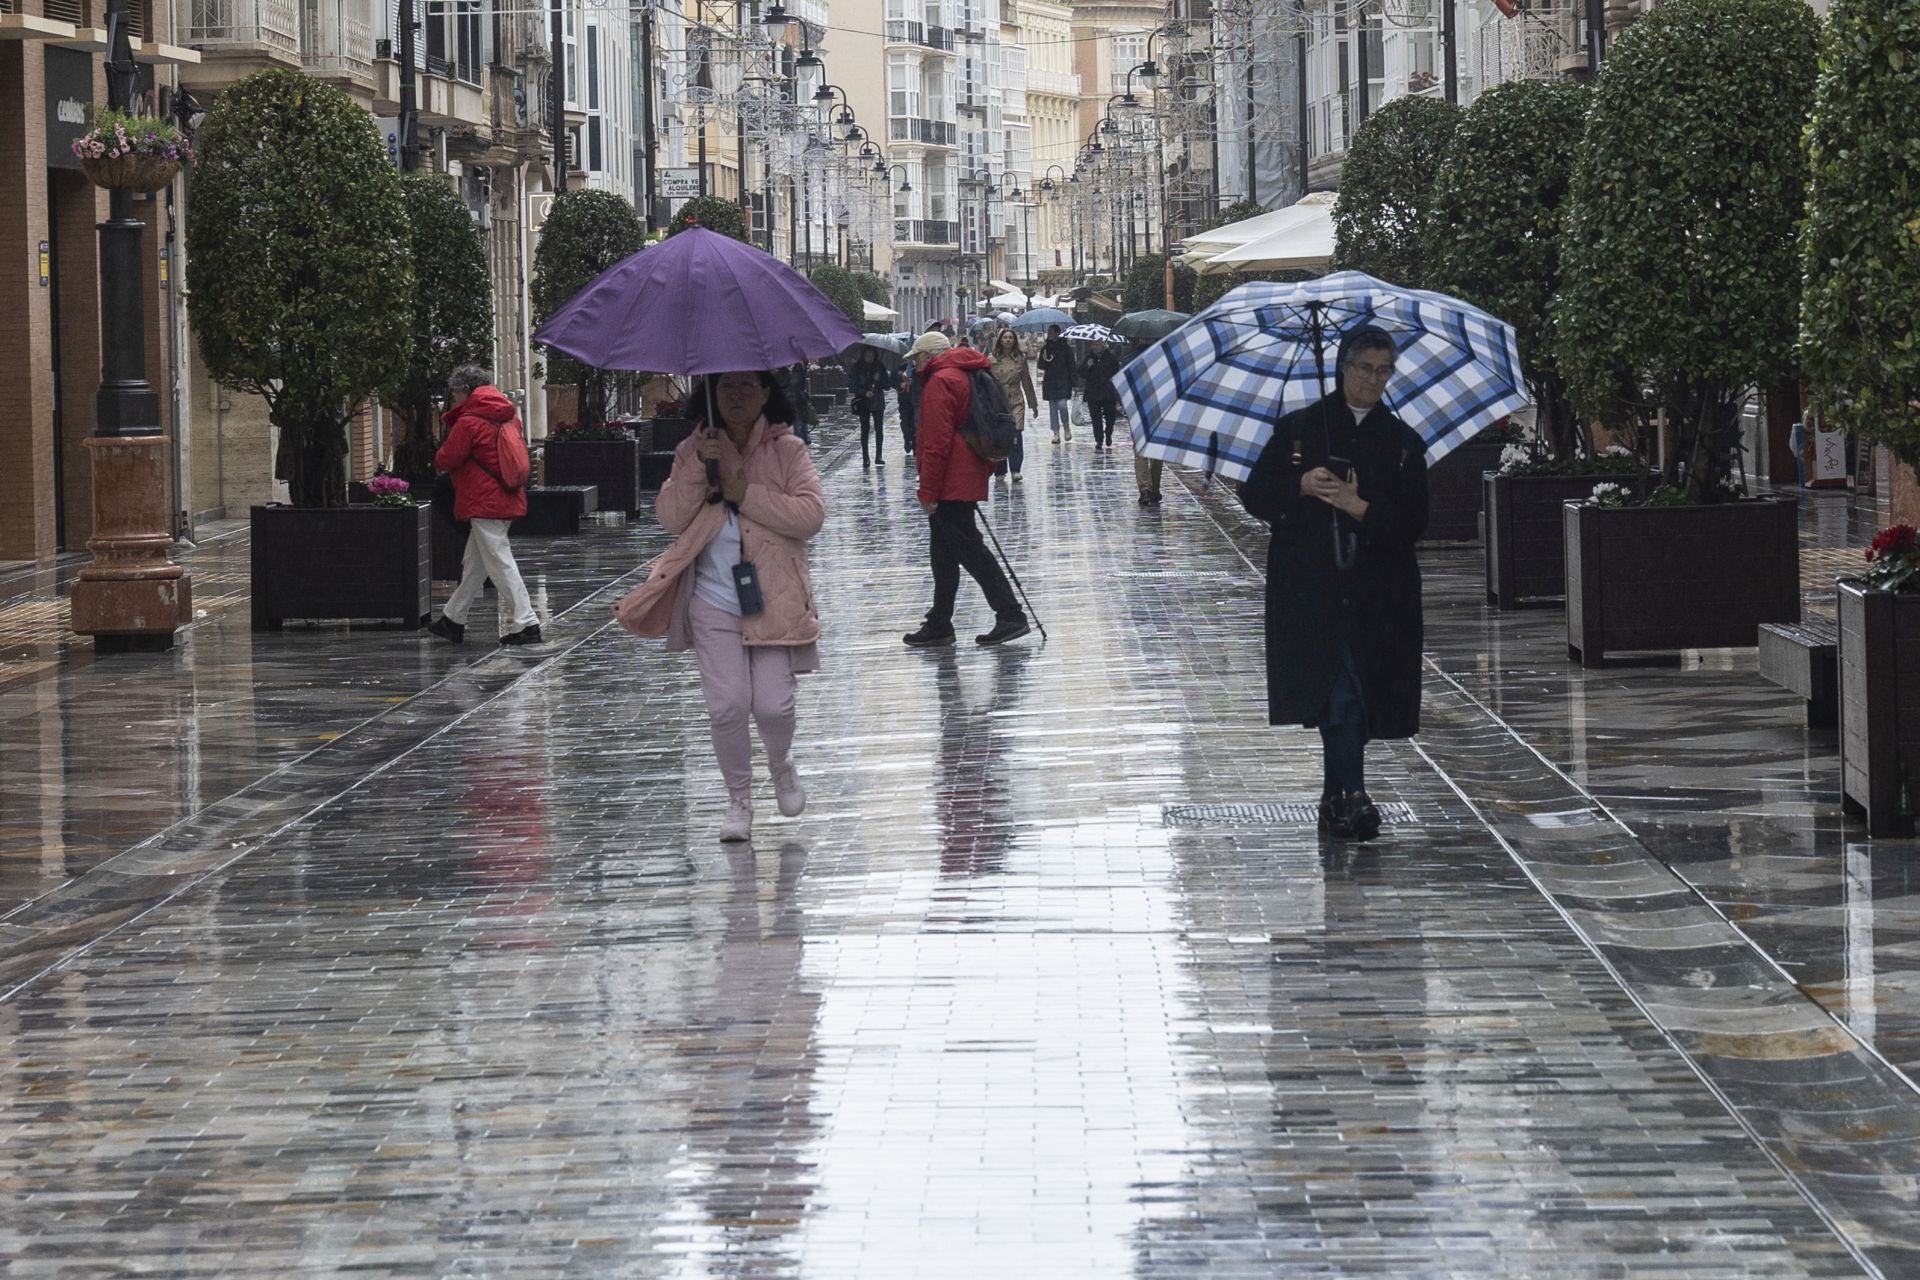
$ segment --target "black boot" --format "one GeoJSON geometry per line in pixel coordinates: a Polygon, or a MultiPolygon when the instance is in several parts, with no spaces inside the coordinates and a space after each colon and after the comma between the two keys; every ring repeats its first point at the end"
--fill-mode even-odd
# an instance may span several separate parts
{"type": "Polygon", "coordinates": [[[454,644],[462,644],[464,637],[464,625],[450,621],[443,615],[429,622],[427,630],[431,633],[454,644]]]}
{"type": "Polygon", "coordinates": [[[1352,837],[1353,829],[1347,798],[1339,794],[1329,793],[1322,796],[1319,803],[1317,827],[1320,833],[1341,838],[1352,837]]]}
{"type": "Polygon", "coordinates": [[[1378,808],[1364,791],[1348,793],[1343,799],[1353,838],[1361,840],[1371,839],[1378,835],[1383,821],[1378,808]]]}
{"type": "Polygon", "coordinates": [[[935,647],[951,645],[955,642],[955,633],[951,625],[940,627],[928,621],[914,632],[906,634],[903,638],[904,643],[911,647],[935,647]]]}

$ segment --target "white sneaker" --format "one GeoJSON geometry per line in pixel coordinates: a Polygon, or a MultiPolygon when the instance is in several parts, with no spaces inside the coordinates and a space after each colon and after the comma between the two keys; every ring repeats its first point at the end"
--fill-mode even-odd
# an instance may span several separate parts
{"type": "Polygon", "coordinates": [[[1016,485],[1023,483],[1023,478],[1022,473],[1016,472],[1011,474],[1011,482],[1016,485]]]}
{"type": "Polygon", "coordinates": [[[790,762],[783,766],[775,766],[772,770],[772,777],[775,789],[778,812],[784,817],[797,817],[804,812],[807,796],[801,785],[795,766],[790,762]]]}
{"type": "Polygon", "coordinates": [[[1064,437],[1067,441],[1071,441],[1073,438],[1073,433],[1070,426],[1067,426],[1064,431],[1064,437]]]}
{"type": "Polygon", "coordinates": [[[730,800],[725,818],[719,828],[719,840],[723,842],[744,842],[750,840],[753,817],[753,812],[750,800],[730,800]]]}

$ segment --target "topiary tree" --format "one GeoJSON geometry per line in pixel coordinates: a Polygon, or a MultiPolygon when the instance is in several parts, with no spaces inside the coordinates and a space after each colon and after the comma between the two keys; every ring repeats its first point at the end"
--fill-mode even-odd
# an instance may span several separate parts
{"type": "Polygon", "coordinates": [[[485,248],[467,206],[444,176],[414,171],[403,176],[403,191],[409,225],[414,286],[407,368],[390,402],[402,424],[394,452],[395,473],[414,481],[430,481],[434,473],[433,399],[445,388],[449,374],[462,363],[487,363],[493,346],[492,284],[485,248]]]}
{"type": "Polygon", "coordinates": [[[1799,144],[1814,84],[1817,21],[1802,0],[1670,0],[1629,27],[1603,68],[1576,160],[1562,247],[1562,288],[1555,324],[1555,352],[1578,407],[1614,425],[1643,424],[1650,409],[1664,407],[1678,430],[1667,482],[1686,485],[1697,502],[1730,496],[1740,447],[1738,405],[1745,388],[1779,379],[1791,366],[1800,289],[1794,230],[1805,206],[1806,168],[1799,144]]]}
{"type": "Polygon", "coordinates": [[[853,274],[834,264],[816,265],[808,274],[809,280],[858,328],[864,323],[863,297],[853,274]]]}
{"type": "Polygon", "coordinates": [[[398,385],[405,368],[412,287],[408,228],[401,184],[369,115],[342,92],[290,70],[271,70],[242,79],[221,93],[202,126],[187,232],[191,323],[210,373],[221,385],[263,397],[280,436],[274,471],[299,506],[344,506],[348,422],[367,397],[398,385]]]}
{"type": "Polygon", "coordinates": [[[684,203],[674,217],[668,229],[668,235],[676,234],[692,225],[700,225],[707,229],[745,242],[749,240],[745,214],[737,202],[710,195],[691,199],[684,203]]]}
{"type": "MultiPolygon", "coordinates": [[[[1123,284],[1123,300],[1128,312],[1165,307],[1165,254],[1143,254],[1133,262],[1123,284]]],[[[1176,264],[1174,270],[1174,310],[1190,312],[1193,308],[1196,275],[1190,267],[1176,264]]]]}
{"type": "MultiPolygon", "coordinates": [[[[535,323],[541,325],[597,275],[645,247],[645,227],[629,201],[610,191],[585,189],[557,194],[539,236],[530,291],[535,323]]],[[[605,422],[609,374],[546,347],[548,354],[547,380],[559,384],[577,384],[580,388],[580,421],[587,426],[605,422]]]]}
{"type": "Polygon", "coordinates": [[[1920,194],[1916,193],[1915,121],[1920,119],[1920,6],[1873,0],[1841,0],[1832,7],[1806,144],[1812,167],[1807,216],[1800,243],[1805,277],[1799,346],[1815,409],[1832,425],[1877,440],[1908,466],[1920,466],[1920,347],[1913,335],[1920,312],[1920,194]]]}
{"type": "Polygon", "coordinates": [[[1340,197],[1335,210],[1335,267],[1363,271],[1384,281],[1410,287],[1424,287],[1428,278],[1427,238],[1431,223],[1435,183],[1463,113],[1458,106],[1422,95],[1396,99],[1371,114],[1355,133],[1341,170],[1340,197]]]}
{"type": "Polygon", "coordinates": [[[1592,446],[1573,413],[1552,345],[1551,311],[1559,285],[1562,214],[1591,92],[1567,81],[1526,80],[1501,84],[1481,95],[1462,116],[1436,183],[1429,251],[1429,285],[1479,306],[1515,326],[1524,369],[1538,409],[1537,428],[1556,459],[1566,459],[1592,446]]]}
{"type": "Polygon", "coordinates": [[[883,306],[891,307],[890,286],[885,279],[874,273],[862,271],[853,273],[852,277],[864,300],[883,306]]]}

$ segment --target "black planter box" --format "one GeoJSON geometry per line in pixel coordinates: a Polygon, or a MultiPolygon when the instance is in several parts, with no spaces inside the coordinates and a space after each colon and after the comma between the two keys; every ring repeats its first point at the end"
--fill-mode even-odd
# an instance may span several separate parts
{"type": "Polygon", "coordinates": [[[1497,468],[1505,442],[1497,437],[1487,438],[1483,436],[1470,440],[1447,455],[1428,470],[1429,520],[1423,540],[1430,542],[1475,542],[1481,539],[1480,519],[1483,497],[1482,477],[1485,472],[1497,468]]]}
{"type": "Polygon", "coordinates": [[[1920,798],[1920,594],[1870,590],[1854,579],[1838,582],[1840,731],[1843,804],[1865,815],[1871,837],[1908,837],[1914,833],[1913,803],[1920,798]]]}
{"type": "Polygon", "coordinates": [[[251,508],[251,611],[254,630],[278,630],[286,619],[394,622],[411,629],[424,625],[431,613],[429,528],[431,503],[408,507],[351,506],[336,508],[307,508],[273,505],[251,508]]]}
{"type": "Polygon", "coordinates": [[[553,487],[591,485],[597,487],[599,510],[624,511],[631,515],[639,513],[644,489],[641,472],[641,461],[644,452],[639,442],[631,439],[610,441],[570,441],[549,439],[544,446],[545,465],[544,484],[553,487]]]}
{"type": "Polygon", "coordinates": [[[663,417],[650,420],[651,434],[648,443],[647,452],[663,452],[671,454],[683,441],[693,434],[695,427],[693,419],[682,417],[663,417]]]}
{"type": "Polygon", "coordinates": [[[1760,624],[1800,620],[1800,586],[1796,503],[1768,498],[1723,504],[1651,508],[1602,508],[1582,501],[1563,504],[1568,646],[1585,666],[1598,666],[1611,651],[1755,646],[1760,624]]]}
{"type": "Polygon", "coordinates": [[[530,486],[527,490],[528,512],[511,523],[509,534],[515,536],[565,536],[578,534],[582,518],[596,510],[597,492],[593,486],[530,486]]]}
{"type": "Polygon", "coordinates": [[[1546,476],[1507,476],[1488,471],[1483,477],[1487,601],[1503,611],[1516,609],[1525,601],[1558,600],[1566,595],[1565,538],[1562,508],[1567,501],[1585,501],[1597,485],[1609,483],[1636,486],[1634,479],[1621,475],[1546,476]]]}
{"type": "Polygon", "coordinates": [[[437,502],[432,504],[430,516],[430,554],[432,579],[440,581],[456,581],[461,577],[469,527],[457,524],[454,519],[454,506],[452,502],[437,502]]]}

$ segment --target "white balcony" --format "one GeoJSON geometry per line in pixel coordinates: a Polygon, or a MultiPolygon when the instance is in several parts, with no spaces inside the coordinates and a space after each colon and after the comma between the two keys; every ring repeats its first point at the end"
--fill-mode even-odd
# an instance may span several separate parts
{"type": "Polygon", "coordinates": [[[370,85],[373,77],[373,43],[370,23],[351,0],[339,4],[331,0],[310,0],[302,14],[302,42],[303,64],[310,71],[324,78],[345,78],[370,85]]]}
{"type": "Polygon", "coordinates": [[[298,14],[292,0],[190,0],[187,23],[181,33],[183,44],[199,47],[205,52],[269,50],[298,61],[301,48],[298,14]]]}

